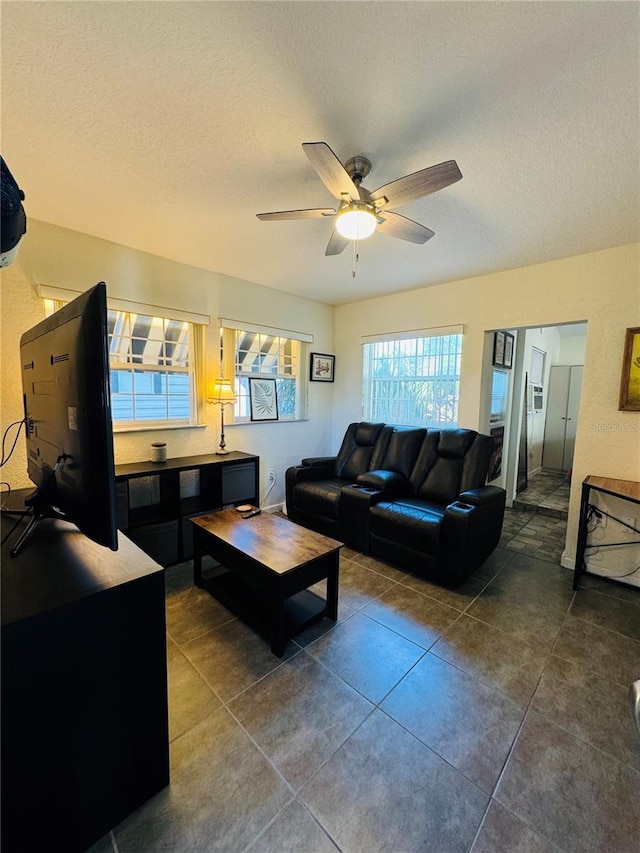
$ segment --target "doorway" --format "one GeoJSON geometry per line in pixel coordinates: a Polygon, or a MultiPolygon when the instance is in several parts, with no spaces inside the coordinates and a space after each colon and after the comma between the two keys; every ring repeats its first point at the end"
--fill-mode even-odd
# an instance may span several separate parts
{"type": "MultiPolygon", "coordinates": [[[[574,445],[578,421],[582,369],[586,347],[587,323],[580,321],[552,326],[523,327],[509,330],[515,337],[513,368],[506,371],[508,386],[501,397],[506,403],[503,428],[498,424],[503,442],[502,469],[499,480],[493,481],[507,490],[507,506],[567,519],[574,445]]],[[[494,418],[496,379],[503,378],[485,350],[487,376],[492,375],[492,381],[486,384],[493,390],[488,415],[489,431],[493,432],[497,426],[494,418]]],[[[487,333],[489,343],[496,333],[487,333]]]]}

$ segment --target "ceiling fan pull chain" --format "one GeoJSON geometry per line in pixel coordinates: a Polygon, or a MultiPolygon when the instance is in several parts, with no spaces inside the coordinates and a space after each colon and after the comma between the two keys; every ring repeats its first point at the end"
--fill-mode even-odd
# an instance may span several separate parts
{"type": "Polygon", "coordinates": [[[356,270],[355,266],[358,261],[359,257],[357,250],[357,245],[358,243],[357,239],[352,241],[353,249],[352,272],[352,278],[356,278],[356,270]]]}

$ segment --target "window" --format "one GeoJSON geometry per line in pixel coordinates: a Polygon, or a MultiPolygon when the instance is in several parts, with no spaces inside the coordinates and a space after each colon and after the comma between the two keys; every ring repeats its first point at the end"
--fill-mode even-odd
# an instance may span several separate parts
{"type": "Polygon", "coordinates": [[[234,423],[251,421],[249,378],[275,379],[278,409],[278,420],[296,420],[306,416],[308,344],[312,339],[306,335],[290,336],[296,333],[262,327],[238,328],[236,323],[233,328],[224,324],[233,322],[221,320],[222,361],[224,374],[234,376],[237,401],[234,408],[234,423]]]}
{"type": "MultiPolygon", "coordinates": [[[[114,427],[139,427],[186,426],[197,423],[195,352],[197,335],[202,333],[199,325],[180,319],[171,319],[110,308],[108,314],[109,355],[112,414],[114,427]]],[[[45,298],[45,312],[47,316],[65,303],[45,298]]]]}
{"type": "Polygon", "coordinates": [[[450,334],[434,334],[411,338],[386,339],[364,344],[363,377],[364,415],[367,420],[396,424],[438,427],[457,425],[462,333],[450,334]]]}
{"type": "Polygon", "coordinates": [[[529,381],[531,384],[542,385],[544,384],[544,379],[546,356],[546,352],[536,347],[532,347],[531,352],[531,357],[529,381]]]}
{"type": "Polygon", "coordinates": [[[506,421],[508,384],[508,375],[507,371],[494,369],[492,379],[490,423],[500,423],[506,421]]]}
{"type": "Polygon", "coordinates": [[[191,349],[191,324],[181,320],[174,320],[115,310],[108,310],[108,323],[112,414],[114,423],[145,423],[162,421],[185,425],[195,422],[193,356],[191,349]]]}

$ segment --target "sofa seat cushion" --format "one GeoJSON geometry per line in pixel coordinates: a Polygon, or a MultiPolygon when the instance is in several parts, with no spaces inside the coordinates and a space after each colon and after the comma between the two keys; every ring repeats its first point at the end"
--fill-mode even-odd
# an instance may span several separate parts
{"type": "Polygon", "coordinates": [[[294,495],[295,505],[298,510],[315,515],[321,515],[336,520],[338,519],[340,499],[342,490],[349,482],[335,477],[316,481],[304,481],[294,485],[294,495]]]}
{"type": "Polygon", "coordinates": [[[409,497],[391,501],[383,501],[371,507],[369,515],[370,527],[370,535],[399,543],[406,547],[432,555],[439,553],[440,533],[445,507],[435,503],[409,497]]]}

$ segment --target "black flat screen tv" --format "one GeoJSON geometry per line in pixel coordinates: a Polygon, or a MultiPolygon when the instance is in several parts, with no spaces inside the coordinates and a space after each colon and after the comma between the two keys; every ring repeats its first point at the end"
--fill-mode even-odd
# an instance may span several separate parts
{"type": "Polygon", "coordinates": [[[27,450],[27,473],[37,488],[27,501],[32,516],[27,527],[11,552],[13,556],[20,551],[41,519],[49,517],[62,518],[73,523],[88,537],[99,544],[117,550],[117,525],[113,444],[109,375],[106,284],[101,282],[22,335],[20,349],[27,450]]]}

